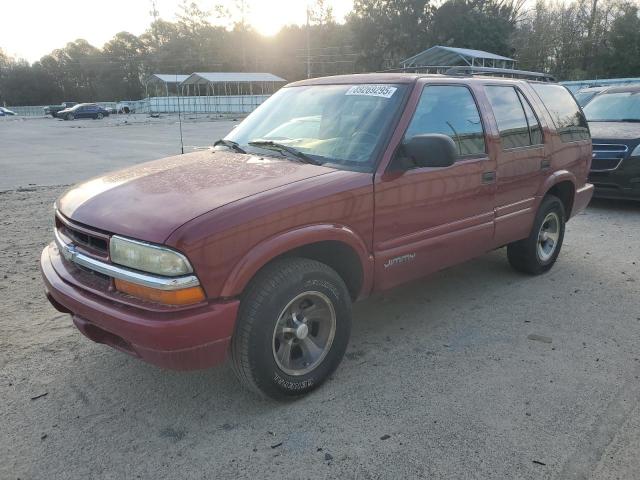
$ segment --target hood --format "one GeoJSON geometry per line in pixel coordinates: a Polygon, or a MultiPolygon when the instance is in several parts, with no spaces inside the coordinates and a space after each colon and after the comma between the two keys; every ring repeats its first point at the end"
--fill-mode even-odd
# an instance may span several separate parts
{"type": "Polygon", "coordinates": [[[589,127],[593,141],[595,142],[599,140],[640,140],[640,122],[589,122],[589,127]]]}
{"type": "Polygon", "coordinates": [[[262,192],[334,171],[330,168],[296,162],[291,160],[240,154],[231,152],[207,150],[168,158],[150,162],[92,179],[74,187],[61,196],[57,203],[58,210],[65,216],[76,222],[105,231],[152,242],[161,243],[178,227],[196,217],[227,204],[262,192]]]}

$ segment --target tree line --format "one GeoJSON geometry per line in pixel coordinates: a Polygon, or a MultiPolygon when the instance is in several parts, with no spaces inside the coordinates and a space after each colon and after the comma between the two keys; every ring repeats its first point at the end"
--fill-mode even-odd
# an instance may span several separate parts
{"type": "Polygon", "coordinates": [[[11,58],[0,49],[0,105],[39,105],[66,101],[101,101],[139,99],[145,95],[145,78],[152,73],[189,73],[197,71],[263,71],[273,73],[291,81],[311,76],[384,70],[398,68],[400,61],[433,45],[443,45],[484,50],[516,59],[518,68],[551,73],[561,80],[573,79],[640,76],[640,18],[637,0],[578,0],[561,2],[542,0],[527,8],[524,0],[448,0],[443,3],[430,0],[354,0],[352,12],[339,24],[324,0],[318,0],[310,13],[310,26],[287,25],[272,37],[261,36],[244,22],[246,2],[239,0],[230,8],[215,7],[213,11],[204,11],[195,0],[184,0],[175,21],[164,20],[154,15],[147,30],[139,36],[126,32],[118,33],[99,49],[81,38],[51,52],[32,64],[20,59],[11,58]]]}

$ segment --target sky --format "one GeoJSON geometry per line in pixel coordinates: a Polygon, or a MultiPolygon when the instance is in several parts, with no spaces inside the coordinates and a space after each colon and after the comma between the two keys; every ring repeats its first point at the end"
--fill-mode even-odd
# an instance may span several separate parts
{"type": "MultiPolygon", "coordinates": [[[[137,35],[145,31],[151,20],[151,0],[0,0],[0,48],[12,56],[34,62],[54,49],[62,47],[68,42],[83,37],[96,47],[100,47],[120,31],[128,31],[137,35]]],[[[266,35],[273,35],[284,25],[305,23],[307,0],[246,0],[248,7],[247,22],[256,30],[266,35]]],[[[155,0],[161,18],[172,21],[182,0],[155,0]]],[[[332,6],[336,19],[341,22],[351,9],[354,0],[325,0],[326,4],[332,6]]],[[[207,11],[217,4],[235,4],[234,0],[199,0],[200,7],[207,11]]]]}

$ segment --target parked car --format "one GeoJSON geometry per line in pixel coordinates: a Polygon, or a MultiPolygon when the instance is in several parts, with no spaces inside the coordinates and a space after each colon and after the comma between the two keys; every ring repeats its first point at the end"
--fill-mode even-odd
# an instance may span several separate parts
{"type": "Polygon", "coordinates": [[[135,113],[135,109],[132,104],[131,104],[127,102],[118,102],[116,106],[117,112],[119,114],[126,114],[135,113]]]}
{"type": "Polygon", "coordinates": [[[101,119],[109,115],[109,111],[99,105],[87,103],[83,103],[61,111],[57,113],[57,116],[65,120],[71,120],[84,118],[101,119]]]}
{"type": "Polygon", "coordinates": [[[583,88],[574,94],[575,99],[581,107],[585,107],[595,96],[604,91],[610,87],[604,86],[593,86],[583,88]]]}
{"type": "Polygon", "coordinates": [[[593,140],[593,158],[589,177],[589,181],[594,184],[596,197],[640,200],[640,86],[621,86],[609,88],[595,98],[585,107],[584,112],[588,120],[593,140]]]}
{"type": "Polygon", "coordinates": [[[560,253],[566,221],[586,208],[594,187],[586,182],[592,154],[588,126],[573,96],[561,85],[510,79],[404,74],[366,74],[304,80],[280,89],[210,151],[200,151],[143,164],[79,184],[55,202],[55,241],[42,252],[41,267],[48,298],[59,311],[70,313],[77,328],[89,338],[163,367],[175,369],[206,368],[224,361],[228,352],[239,379],[251,389],[279,399],[304,394],[320,385],[340,363],[348,343],[351,326],[351,303],[507,245],[508,260],[516,270],[535,275],[549,271],[560,253]],[[318,115],[318,128],[298,139],[299,119],[308,119],[318,115]]]}
{"type": "Polygon", "coordinates": [[[64,102],[59,105],[52,105],[44,107],[44,115],[51,115],[52,118],[56,118],[58,113],[63,110],[71,108],[77,104],[77,102],[64,102]]]}
{"type": "Polygon", "coordinates": [[[4,107],[0,107],[0,116],[16,116],[17,114],[15,112],[4,107]]]}

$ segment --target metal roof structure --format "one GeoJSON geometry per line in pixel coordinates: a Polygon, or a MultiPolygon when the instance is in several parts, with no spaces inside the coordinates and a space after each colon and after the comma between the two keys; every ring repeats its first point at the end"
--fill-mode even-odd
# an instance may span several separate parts
{"type": "Polygon", "coordinates": [[[173,74],[159,74],[155,73],[150,75],[147,79],[147,83],[152,83],[175,84],[179,84],[185,81],[190,75],[177,74],[179,75],[173,74]]]}
{"type": "Polygon", "coordinates": [[[515,67],[515,60],[510,58],[483,51],[477,50],[436,45],[402,61],[401,64],[403,68],[438,67],[467,65],[465,66],[511,68],[515,67]]]}
{"type": "Polygon", "coordinates": [[[190,75],[180,83],[184,86],[187,85],[199,85],[221,83],[249,83],[272,82],[284,83],[287,80],[270,73],[246,72],[197,72],[190,75]]]}

